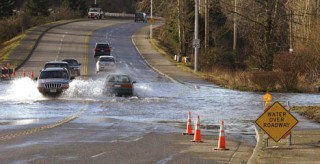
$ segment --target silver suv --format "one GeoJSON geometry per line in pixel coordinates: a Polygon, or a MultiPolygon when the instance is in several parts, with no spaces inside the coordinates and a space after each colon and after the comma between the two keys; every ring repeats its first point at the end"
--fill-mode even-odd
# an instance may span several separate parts
{"type": "Polygon", "coordinates": [[[56,67],[57,68],[46,68],[43,70],[41,72],[37,80],[37,87],[39,91],[40,92],[44,95],[49,94],[59,94],[63,92],[65,90],[69,88],[70,76],[68,71],[64,68],[60,68],[56,67]]]}

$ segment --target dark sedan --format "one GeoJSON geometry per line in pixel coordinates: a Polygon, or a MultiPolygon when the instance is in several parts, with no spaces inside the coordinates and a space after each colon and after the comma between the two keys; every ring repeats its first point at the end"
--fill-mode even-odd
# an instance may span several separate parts
{"type": "Polygon", "coordinates": [[[81,63],[77,63],[79,62],[75,59],[65,59],[61,60],[64,61],[68,63],[69,64],[70,72],[72,76],[80,76],[81,72],[80,74],[80,67],[81,63]]]}
{"type": "Polygon", "coordinates": [[[134,85],[132,84],[136,83],[136,82],[132,80],[130,76],[125,74],[108,74],[106,78],[105,84],[105,93],[109,94],[113,94],[117,96],[132,96],[133,94],[134,89],[134,85]]]}

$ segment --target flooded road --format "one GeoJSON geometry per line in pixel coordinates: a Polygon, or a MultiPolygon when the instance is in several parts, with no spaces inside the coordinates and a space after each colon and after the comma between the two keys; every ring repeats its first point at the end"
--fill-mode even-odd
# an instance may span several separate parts
{"type": "MultiPolygon", "coordinates": [[[[254,134],[254,121],[262,112],[262,93],[240,92],[208,85],[184,85],[179,83],[167,82],[151,82],[145,83],[139,79],[135,86],[135,96],[127,98],[125,97],[111,97],[102,94],[103,84],[104,79],[100,78],[93,80],[74,80],[69,90],[59,97],[55,98],[43,97],[37,90],[35,81],[28,78],[23,78],[1,83],[0,106],[1,129],[16,128],[30,124],[44,124],[56,121],[69,116],[83,109],[85,101],[88,105],[84,112],[75,122],[104,125],[110,123],[110,120],[117,120],[131,125],[127,130],[131,130],[136,123],[135,129],[139,129],[145,132],[149,130],[153,131],[160,127],[160,132],[180,132],[184,131],[188,111],[191,111],[194,124],[196,115],[200,115],[204,131],[210,133],[212,132],[217,133],[219,128],[219,123],[223,119],[226,125],[226,133],[232,134],[254,134]]],[[[319,95],[307,94],[286,94],[274,93],[272,97],[285,105],[286,101],[290,101],[290,105],[319,105],[319,95]]],[[[316,126],[310,123],[300,126],[316,126]]]]}
{"type": "MultiPolygon", "coordinates": [[[[245,138],[252,141],[255,133],[254,122],[263,111],[263,93],[243,92],[226,89],[212,85],[187,83],[183,84],[172,81],[152,70],[144,61],[136,50],[131,41],[132,32],[145,25],[130,23],[123,23],[97,30],[93,33],[89,43],[89,47],[93,46],[96,42],[106,40],[112,44],[112,53],[117,61],[117,69],[113,72],[120,72],[128,74],[137,82],[134,86],[134,97],[116,97],[104,95],[102,91],[105,78],[105,73],[95,74],[95,60],[90,49],[88,63],[88,76],[79,78],[72,81],[68,90],[59,97],[45,97],[39,93],[36,87],[36,82],[28,78],[16,78],[11,81],[0,81],[0,134],[11,134],[24,129],[36,128],[32,130],[55,128],[60,122],[67,123],[63,129],[64,133],[59,133],[53,138],[40,137],[34,140],[17,145],[11,145],[0,148],[0,151],[15,149],[48,143],[61,144],[67,142],[97,142],[134,141],[139,139],[144,134],[152,132],[166,133],[175,132],[181,133],[185,131],[188,111],[192,112],[192,121],[194,125],[196,116],[200,115],[203,134],[213,134],[217,135],[221,120],[224,120],[226,134],[235,138],[245,138]],[[89,129],[98,129],[99,133],[93,131],[89,129]]],[[[291,105],[320,105],[319,94],[272,93],[273,99],[285,105],[288,100],[291,105]]],[[[294,114],[300,120],[299,127],[308,128],[320,127],[294,114]]]]}

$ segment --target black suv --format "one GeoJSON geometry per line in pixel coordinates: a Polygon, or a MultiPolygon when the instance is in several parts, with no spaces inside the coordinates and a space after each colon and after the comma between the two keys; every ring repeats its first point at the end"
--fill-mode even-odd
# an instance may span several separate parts
{"type": "Polygon", "coordinates": [[[107,42],[100,42],[95,44],[94,53],[94,57],[96,57],[104,55],[110,55],[111,53],[111,47],[109,43],[107,42]]]}
{"type": "Polygon", "coordinates": [[[147,18],[146,13],[142,12],[136,12],[135,14],[134,21],[136,22],[140,22],[147,23],[147,18]]]}
{"type": "Polygon", "coordinates": [[[70,76],[70,79],[74,79],[75,77],[75,75],[70,73],[72,72],[71,71],[68,63],[64,61],[53,61],[45,63],[44,68],[44,69],[49,68],[65,68],[68,72],[70,76]]]}

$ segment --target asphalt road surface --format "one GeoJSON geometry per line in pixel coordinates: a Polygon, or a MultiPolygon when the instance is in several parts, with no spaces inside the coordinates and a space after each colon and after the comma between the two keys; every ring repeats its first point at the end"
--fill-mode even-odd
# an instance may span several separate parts
{"type": "MultiPolygon", "coordinates": [[[[261,93],[241,92],[221,88],[214,85],[202,84],[197,85],[176,83],[156,72],[146,64],[132,43],[131,36],[136,30],[147,25],[143,23],[135,23],[131,20],[96,20],[92,21],[83,21],[66,24],[49,30],[41,40],[33,55],[23,67],[28,72],[34,71],[37,77],[45,62],[70,58],[76,58],[81,64],[81,76],[72,81],[68,90],[59,97],[44,97],[37,91],[36,82],[28,78],[17,78],[13,81],[1,82],[0,105],[0,155],[1,163],[171,163],[195,163],[213,163],[215,162],[200,155],[188,154],[186,150],[188,148],[174,135],[184,131],[188,111],[192,111],[192,116],[200,115],[204,134],[218,134],[220,122],[224,118],[226,126],[226,133],[230,134],[233,138],[254,145],[254,120],[261,114],[262,106],[261,93]],[[113,71],[129,74],[136,81],[134,95],[130,97],[115,97],[103,95],[102,91],[104,79],[107,72],[95,74],[95,60],[93,56],[93,49],[95,42],[106,41],[111,42],[112,54],[117,59],[117,68],[113,71]]],[[[317,101],[317,96],[304,94],[275,94],[273,98],[283,101],[289,100],[294,104],[311,104],[317,101]]],[[[306,121],[302,126],[315,126],[306,121]]]]}

